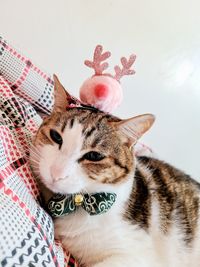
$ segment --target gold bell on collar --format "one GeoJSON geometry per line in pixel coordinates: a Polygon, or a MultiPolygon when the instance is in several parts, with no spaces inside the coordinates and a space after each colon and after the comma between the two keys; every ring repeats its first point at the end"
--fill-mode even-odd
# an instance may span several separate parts
{"type": "Polygon", "coordinates": [[[74,199],[75,203],[76,206],[80,206],[82,203],[84,198],[83,195],[79,194],[76,194],[74,199]]]}

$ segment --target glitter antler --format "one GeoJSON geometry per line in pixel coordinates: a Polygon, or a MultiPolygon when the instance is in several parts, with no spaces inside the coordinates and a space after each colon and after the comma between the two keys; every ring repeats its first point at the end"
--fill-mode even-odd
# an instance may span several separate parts
{"type": "Polygon", "coordinates": [[[121,78],[126,75],[131,75],[135,74],[135,71],[132,69],[130,69],[134,62],[135,62],[136,57],[133,53],[128,60],[124,57],[121,58],[121,62],[123,67],[121,69],[117,64],[114,68],[115,72],[115,74],[114,78],[118,81],[120,81],[121,78]]]}
{"type": "Polygon", "coordinates": [[[92,77],[88,78],[83,84],[80,89],[80,99],[84,104],[93,106],[102,111],[111,113],[121,102],[123,98],[123,92],[122,87],[120,83],[120,79],[125,75],[130,75],[136,73],[132,68],[133,63],[135,62],[136,56],[132,55],[128,58],[122,57],[121,60],[122,66],[115,66],[114,70],[114,75],[113,75],[104,71],[109,67],[107,60],[112,54],[108,51],[104,52],[102,45],[97,45],[94,51],[93,60],[87,60],[84,62],[86,66],[93,69],[95,73],[92,77]]]}
{"type": "Polygon", "coordinates": [[[94,52],[93,61],[85,60],[85,65],[89,67],[94,69],[95,73],[95,75],[102,75],[103,71],[108,68],[109,64],[106,62],[105,62],[101,64],[102,61],[104,61],[111,56],[111,53],[108,51],[102,53],[103,51],[103,47],[101,45],[97,45],[94,52]]]}

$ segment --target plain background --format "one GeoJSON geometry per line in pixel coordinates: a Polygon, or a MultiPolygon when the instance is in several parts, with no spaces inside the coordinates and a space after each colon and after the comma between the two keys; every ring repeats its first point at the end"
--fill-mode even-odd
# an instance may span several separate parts
{"type": "Polygon", "coordinates": [[[137,56],[135,67],[136,72],[135,76],[125,77],[122,81],[124,92],[124,100],[120,107],[116,110],[115,114],[125,118],[148,112],[155,114],[157,118],[155,125],[141,140],[151,146],[158,157],[169,162],[185,171],[200,180],[200,97],[200,0],[142,0],[138,1],[134,0],[56,0],[0,0],[1,15],[0,20],[0,34],[27,56],[36,64],[49,73],[57,73],[66,88],[77,97],[79,88],[85,79],[93,74],[91,70],[83,65],[84,59],[91,59],[95,44],[102,44],[104,48],[112,52],[112,57],[110,61],[110,72],[113,72],[113,64],[118,64],[121,56],[127,56],[134,52],[137,56]]]}

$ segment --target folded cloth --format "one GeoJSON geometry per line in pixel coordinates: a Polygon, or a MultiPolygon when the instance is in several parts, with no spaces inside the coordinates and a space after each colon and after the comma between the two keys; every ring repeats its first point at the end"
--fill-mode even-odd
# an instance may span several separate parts
{"type": "Polygon", "coordinates": [[[54,240],[54,236],[53,223],[50,217],[41,207],[38,200],[39,196],[39,189],[30,168],[29,159],[29,150],[32,138],[42,121],[41,115],[48,115],[51,110],[53,101],[53,82],[51,77],[37,67],[27,58],[23,56],[18,52],[4,40],[0,36],[0,266],[4,267],[19,266],[25,267],[42,266],[50,267],[57,266],[69,266],[74,267],[78,266],[74,259],[68,252],[64,251],[60,243],[54,240]]]}

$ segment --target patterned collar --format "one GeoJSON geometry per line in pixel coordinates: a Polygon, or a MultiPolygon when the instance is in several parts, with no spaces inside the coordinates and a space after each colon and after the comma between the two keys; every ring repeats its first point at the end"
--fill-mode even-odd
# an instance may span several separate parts
{"type": "Polygon", "coordinates": [[[48,201],[47,210],[51,216],[55,218],[56,217],[64,216],[74,212],[75,211],[80,208],[82,208],[90,215],[98,215],[102,214],[106,212],[111,208],[115,201],[117,196],[115,193],[110,193],[100,192],[102,193],[84,194],[77,194],[65,195],[57,194],[55,195],[48,201]]]}

